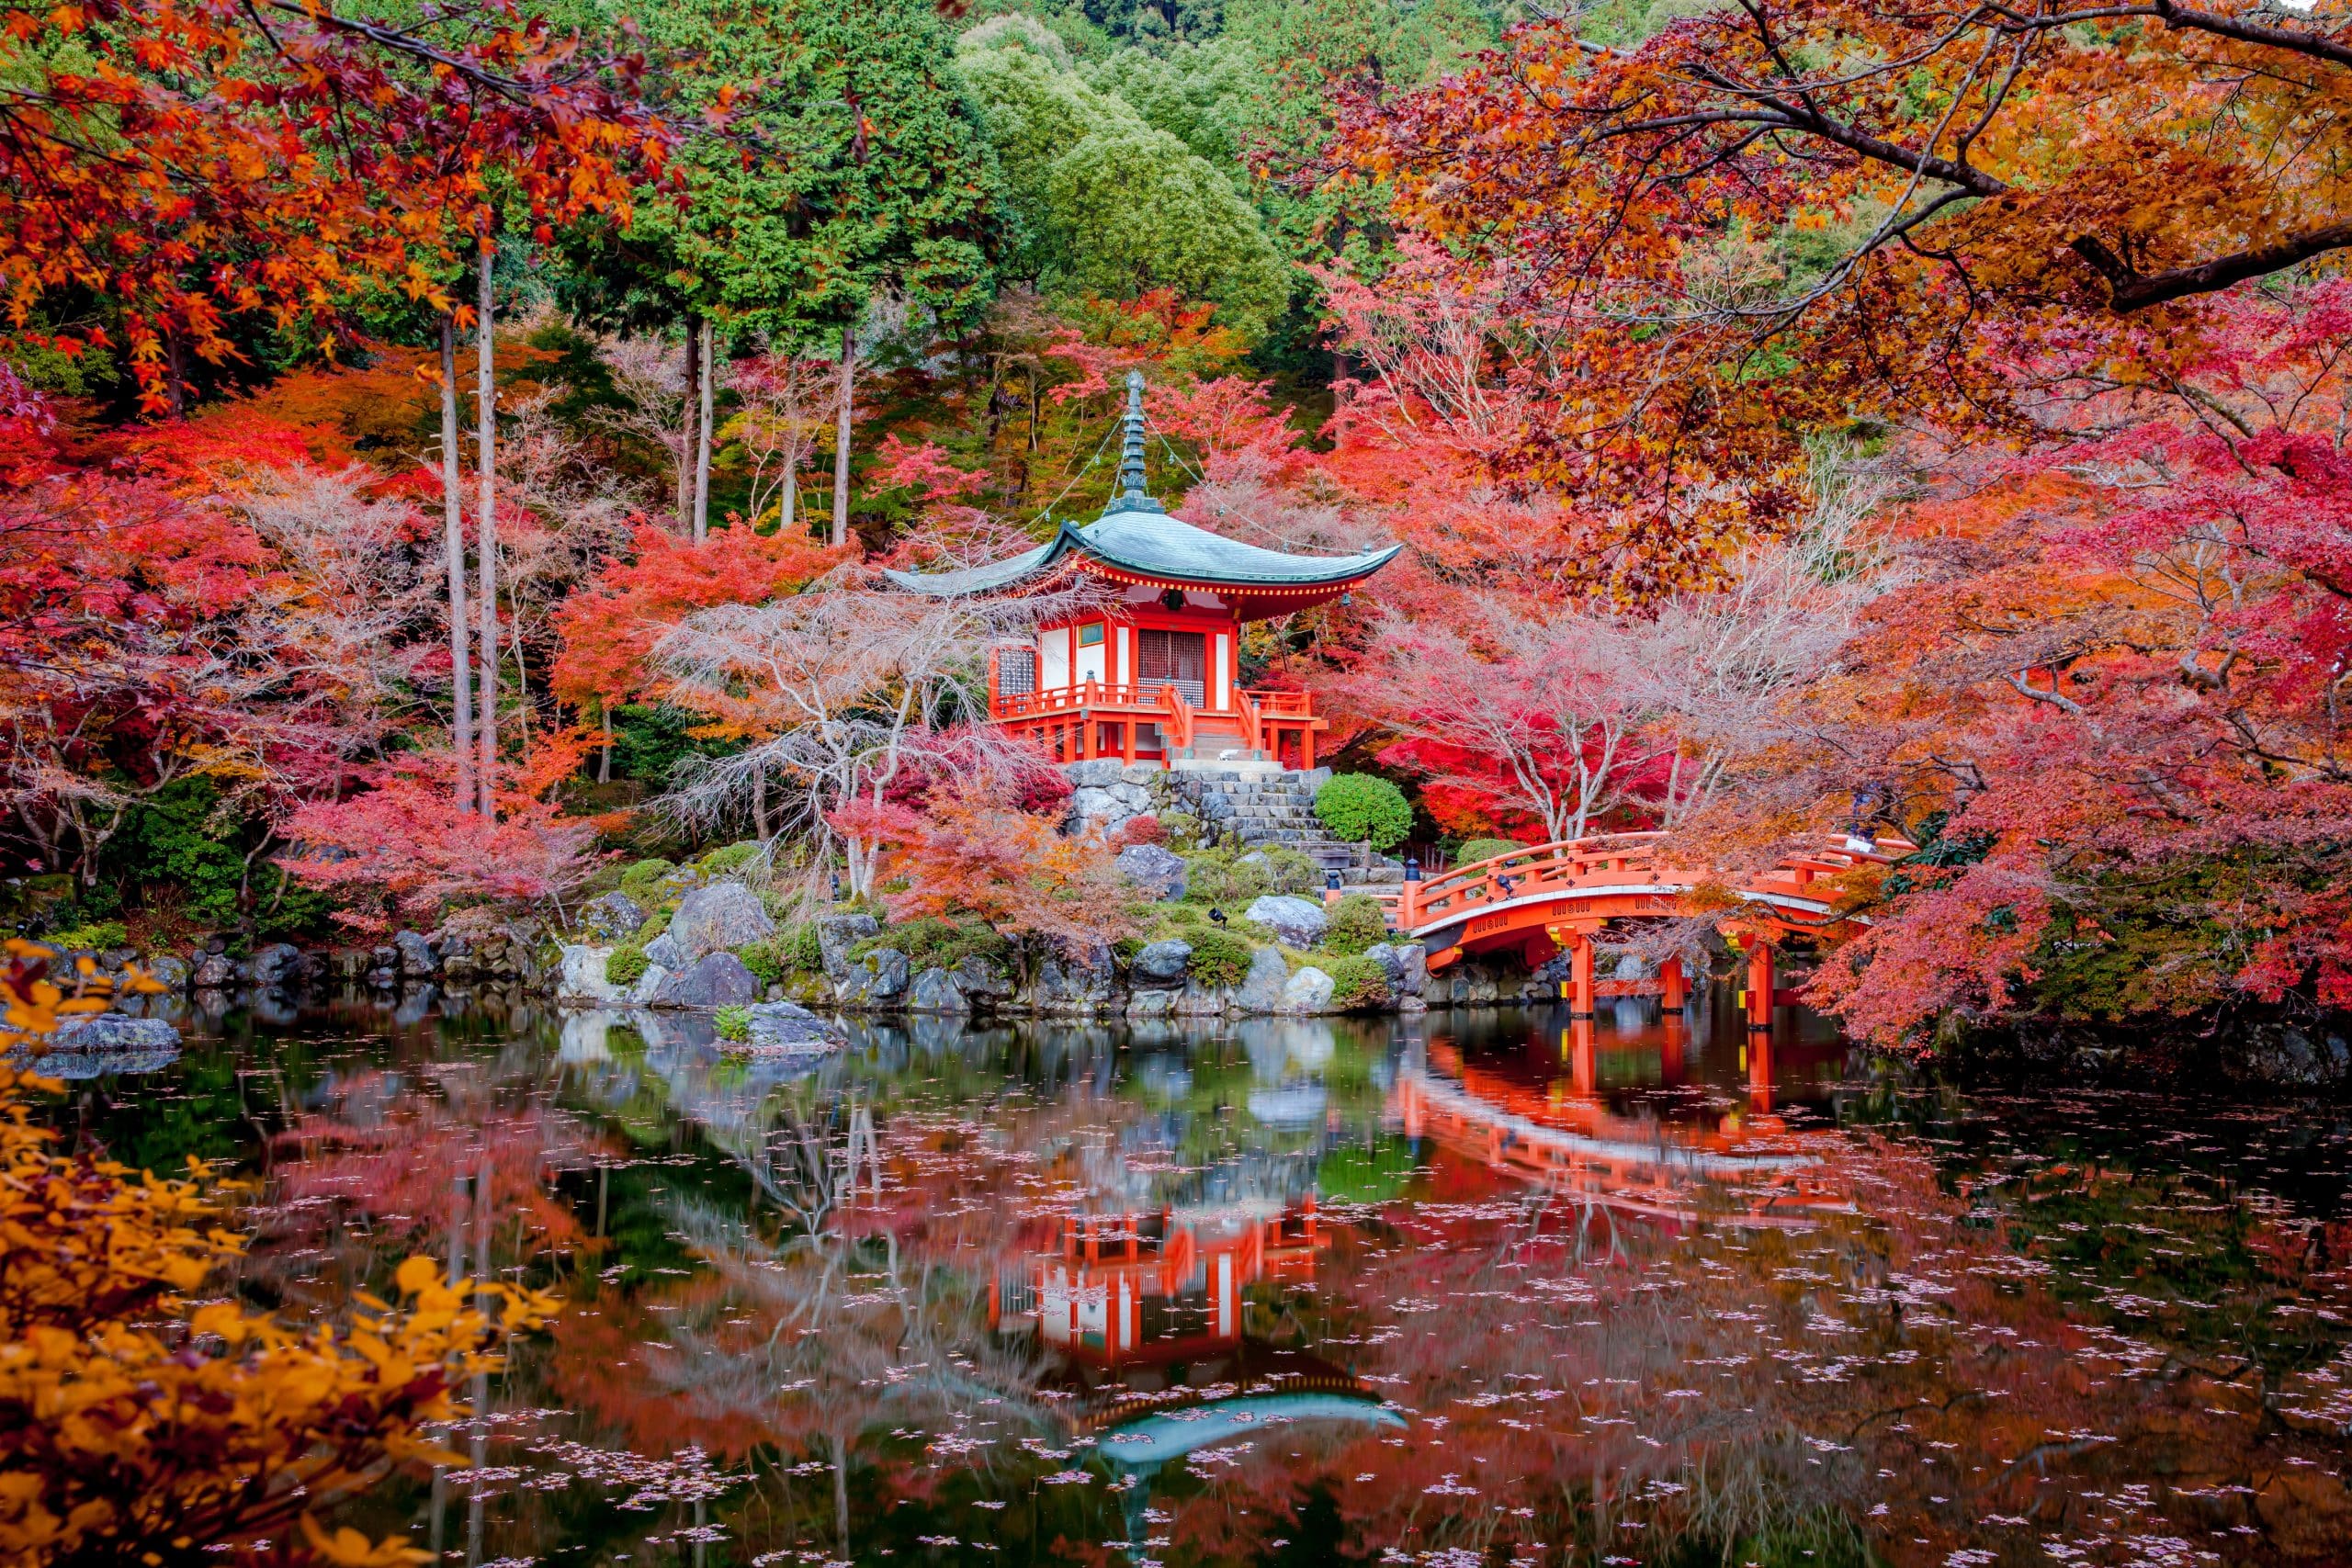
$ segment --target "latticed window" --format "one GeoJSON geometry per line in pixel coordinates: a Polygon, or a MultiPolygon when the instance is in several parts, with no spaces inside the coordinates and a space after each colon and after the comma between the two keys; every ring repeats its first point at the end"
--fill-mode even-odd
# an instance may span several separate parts
{"type": "Polygon", "coordinates": [[[1000,695],[1023,695],[1036,692],[1036,654],[1034,649],[1023,647],[1001,649],[997,657],[997,689],[1000,695]]]}
{"type": "Polygon", "coordinates": [[[1137,632],[1137,683],[1143,687],[1174,684],[1193,707],[1205,706],[1206,640],[1204,633],[1146,628],[1137,632]]]}

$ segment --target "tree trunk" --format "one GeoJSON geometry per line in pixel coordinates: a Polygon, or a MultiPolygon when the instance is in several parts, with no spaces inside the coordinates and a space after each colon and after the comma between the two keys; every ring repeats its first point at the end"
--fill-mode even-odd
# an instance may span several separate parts
{"type": "Polygon", "coordinates": [[[603,741],[597,778],[599,784],[610,784],[615,740],[611,706],[608,700],[600,702],[603,734],[603,741]]]}
{"type": "Polygon", "coordinates": [[[767,810],[767,790],[764,766],[754,771],[752,784],[752,807],[756,838],[763,845],[769,843],[774,837],[767,810]]]}
{"type": "Polygon", "coordinates": [[[478,251],[478,322],[479,572],[478,586],[481,701],[479,717],[480,775],[478,781],[480,808],[485,816],[494,817],[498,760],[497,726],[497,671],[499,642],[496,570],[495,462],[495,409],[492,281],[493,250],[486,231],[478,251]]]}
{"type": "Polygon", "coordinates": [[[700,325],[702,337],[698,387],[698,420],[695,447],[693,539],[699,545],[707,539],[708,528],[709,468],[714,433],[713,426],[715,383],[715,328],[707,317],[700,325]]]}
{"type": "Polygon", "coordinates": [[[796,434],[791,460],[788,464],[781,504],[778,536],[791,537],[796,523],[798,489],[797,485],[798,437],[796,434]]]}
{"type": "Polygon", "coordinates": [[[467,605],[466,562],[462,513],[462,467],[454,316],[445,313],[440,323],[442,389],[442,472],[448,596],[448,617],[453,687],[452,732],[456,797],[461,812],[472,812],[475,803],[473,698],[467,605]]]}
{"type": "Polygon", "coordinates": [[[842,331],[839,400],[836,420],[836,445],[831,543],[837,547],[846,544],[849,532],[850,466],[854,364],[854,326],[846,324],[842,331]]]}
{"type": "Polygon", "coordinates": [[[696,432],[695,397],[700,379],[701,323],[699,317],[689,315],[686,320],[685,358],[682,408],[683,429],[677,477],[677,519],[681,528],[691,530],[693,524],[694,453],[696,432]]]}

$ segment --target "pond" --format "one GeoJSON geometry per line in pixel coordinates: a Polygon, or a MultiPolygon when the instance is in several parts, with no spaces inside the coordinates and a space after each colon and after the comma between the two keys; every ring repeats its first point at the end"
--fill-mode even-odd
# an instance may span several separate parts
{"type": "Polygon", "coordinates": [[[405,1528],[452,1564],[1153,1563],[2193,1563],[2344,1561],[2352,1526],[2345,1473],[2352,1404],[2352,1127],[2327,1106],[2234,1107],[2104,1093],[1967,1094],[1877,1075],[1804,1014],[1755,1038],[1722,989],[1679,1021],[1638,1000],[1582,1027],[1548,1008],[1165,1028],[853,1024],[854,1049],[815,1069],[741,1064],[661,1021],[548,1014],[451,1017],[352,1006],[270,1021],[233,1014],[163,1071],[77,1083],[69,1114],[123,1157],[161,1168],[195,1152],[262,1177],[244,1289],[291,1312],[326,1311],[416,1251],[557,1289],[567,1310],[488,1386],[482,1414],[446,1436],[478,1469],[393,1478],[349,1511],[372,1534],[405,1528]]]}

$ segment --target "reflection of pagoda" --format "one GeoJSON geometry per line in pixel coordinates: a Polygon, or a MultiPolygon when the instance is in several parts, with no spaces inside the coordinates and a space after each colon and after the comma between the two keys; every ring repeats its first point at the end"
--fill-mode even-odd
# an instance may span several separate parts
{"type": "Polygon", "coordinates": [[[1319,1230],[1312,1194],[1270,1215],[1239,1211],[1074,1215],[1064,1220],[1058,1249],[1033,1254],[1019,1274],[1001,1279],[991,1301],[991,1327],[1015,1317],[1034,1320],[1041,1341],[1089,1368],[1125,1371],[1130,1387],[1160,1386],[1153,1372],[1233,1348],[1242,1339],[1243,1289],[1262,1279],[1290,1281],[1312,1280],[1317,1255],[1329,1241],[1319,1230]]]}
{"type": "Polygon", "coordinates": [[[1034,1330],[1061,1360],[1074,1430],[1094,1437],[1099,1456],[1123,1477],[1122,1505],[1132,1540],[1144,1540],[1150,1478],[1164,1465],[1200,1449],[1250,1438],[1268,1428],[1306,1425],[1401,1427],[1405,1421],[1352,1372],[1307,1351],[1268,1344],[1247,1334],[1244,1292],[1258,1281],[1312,1282],[1319,1253],[1328,1246],[1312,1193],[1282,1207],[1121,1213],[1065,1218],[1057,1247],[1037,1251],[1001,1276],[989,1301],[989,1326],[1002,1333],[1034,1330]]]}

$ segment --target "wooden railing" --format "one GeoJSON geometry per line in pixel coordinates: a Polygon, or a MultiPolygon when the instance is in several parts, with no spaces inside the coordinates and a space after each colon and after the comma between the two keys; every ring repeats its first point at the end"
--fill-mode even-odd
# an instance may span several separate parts
{"type": "MultiPolygon", "coordinates": [[[[1612,888],[1637,886],[1682,892],[1703,878],[1704,873],[1662,862],[1655,849],[1663,833],[1643,832],[1608,835],[1527,847],[1416,882],[1360,889],[1382,903],[1394,929],[1416,932],[1503,904],[1612,888]]],[[[1794,852],[1737,890],[1752,897],[1788,897],[1820,898],[1821,890],[1809,887],[1816,878],[1843,874],[1866,862],[1899,857],[1915,847],[1901,840],[1883,840],[1867,852],[1848,847],[1842,840],[1794,852]]]]}
{"type": "Polygon", "coordinates": [[[1243,718],[1245,730],[1260,728],[1268,721],[1296,723],[1316,717],[1311,693],[1234,690],[1235,706],[1219,709],[1207,704],[1193,705],[1175,682],[1116,683],[1090,680],[1073,685],[1017,694],[990,691],[990,717],[1001,720],[1071,716],[1091,708],[1145,714],[1180,709],[1186,714],[1243,718]]]}

